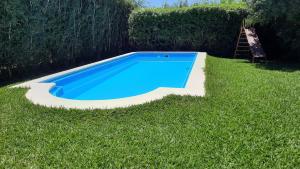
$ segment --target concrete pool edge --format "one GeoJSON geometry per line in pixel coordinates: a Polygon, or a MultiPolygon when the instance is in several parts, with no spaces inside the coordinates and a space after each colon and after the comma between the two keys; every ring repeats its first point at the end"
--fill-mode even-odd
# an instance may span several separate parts
{"type": "MultiPolygon", "coordinates": [[[[205,67],[206,53],[202,52],[197,52],[197,56],[190,74],[185,88],[167,88],[161,87],[147,93],[135,96],[124,98],[108,100],[75,100],[60,98],[52,95],[49,91],[56,83],[39,83],[42,81],[55,77],[63,75],[94,66],[95,65],[107,62],[113,60],[128,56],[129,54],[140,53],[138,52],[132,52],[112,58],[90,64],[72,69],[51,75],[40,78],[17,85],[12,87],[25,88],[30,88],[26,94],[26,98],[30,100],[32,103],[43,106],[56,108],[77,109],[104,109],[123,108],[146,103],[156,100],[162,99],[164,97],[170,95],[178,95],[185,96],[183,95],[198,96],[205,96],[205,73],[204,71],[205,67]]],[[[187,53],[185,52],[171,52],[174,53],[187,53]]]]}

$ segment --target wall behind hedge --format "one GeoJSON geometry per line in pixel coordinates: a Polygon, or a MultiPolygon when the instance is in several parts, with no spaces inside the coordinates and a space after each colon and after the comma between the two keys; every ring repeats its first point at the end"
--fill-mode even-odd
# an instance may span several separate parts
{"type": "Polygon", "coordinates": [[[206,5],[204,6],[199,6],[183,8],[148,9],[140,9],[135,11],[130,15],[129,22],[129,37],[131,45],[137,50],[186,50],[205,51],[211,54],[217,55],[228,56],[232,55],[240,28],[241,23],[243,19],[247,14],[245,7],[242,5],[235,5],[227,6],[229,5],[218,6],[206,5]]]}
{"type": "Polygon", "coordinates": [[[43,71],[43,69],[53,69],[53,67],[72,66],[77,64],[74,62],[88,62],[89,60],[105,56],[110,53],[118,53],[127,48],[128,44],[128,18],[134,6],[126,0],[53,0],[49,1],[43,0],[32,0],[28,1],[16,0],[0,0],[0,78],[7,80],[9,71],[12,77],[19,75],[23,75],[28,71],[35,71],[33,70],[43,71]]]}

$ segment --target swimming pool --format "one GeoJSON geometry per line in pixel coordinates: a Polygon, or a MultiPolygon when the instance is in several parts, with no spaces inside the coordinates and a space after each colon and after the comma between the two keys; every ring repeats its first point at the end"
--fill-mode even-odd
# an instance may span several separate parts
{"type": "Polygon", "coordinates": [[[161,98],[170,94],[204,96],[204,61],[206,54],[197,52],[133,52],[109,59],[59,73],[41,78],[19,85],[17,87],[27,87],[31,88],[25,96],[35,103],[51,107],[80,108],[84,109],[91,108],[106,108],[127,107],[131,105],[140,104],[161,98]]]}
{"type": "Polygon", "coordinates": [[[47,83],[54,83],[57,85],[49,92],[55,96],[69,99],[82,100],[104,100],[129,97],[138,95],[149,92],[157,88],[162,87],[184,88],[196,57],[196,53],[184,53],[180,54],[176,53],[135,53],[127,56],[127,57],[111,61],[107,63],[98,65],[67,75],[44,81],[47,83]]]}

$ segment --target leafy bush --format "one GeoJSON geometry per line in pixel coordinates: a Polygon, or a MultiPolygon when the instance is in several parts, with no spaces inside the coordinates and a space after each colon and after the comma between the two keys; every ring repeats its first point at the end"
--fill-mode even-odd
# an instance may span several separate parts
{"type": "Polygon", "coordinates": [[[10,0],[8,1],[0,1],[0,73],[9,70],[13,76],[16,71],[27,70],[33,67],[43,67],[51,65],[74,65],[74,62],[91,59],[102,56],[102,54],[117,53],[128,47],[128,17],[133,8],[133,4],[126,0],[66,0],[54,0],[50,1],[40,0],[23,1],[17,0],[10,0]]]}
{"type": "Polygon", "coordinates": [[[136,49],[141,50],[187,50],[206,51],[215,55],[232,55],[242,20],[247,15],[247,11],[243,5],[203,5],[201,6],[197,6],[182,8],[150,9],[142,9],[136,10],[129,16],[129,37],[131,45],[136,49]]]}
{"type": "Polygon", "coordinates": [[[279,1],[277,0],[247,0],[251,10],[251,18],[254,22],[259,24],[258,27],[261,32],[261,38],[266,40],[263,45],[267,46],[272,58],[272,54],[279,55],[279,57],[283,59],[296,59],[300,60],[300,1],[298,0],[279,1]],[[275,40],[279,47],[272,47],[272,43],[273,45],[275,40]],[[274,31],[273,37],[270,36],[270,31],[274,31]]]}

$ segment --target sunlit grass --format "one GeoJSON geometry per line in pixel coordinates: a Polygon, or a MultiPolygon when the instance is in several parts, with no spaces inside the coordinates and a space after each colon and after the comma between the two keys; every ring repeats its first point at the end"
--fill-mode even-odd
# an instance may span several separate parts
{"type": "Polygon", "coordinates": [[[204,168],[299,168],[300,137],[300,71],[296,69],[287,69],[283,70],[251,64],[242,60],[231,60],[212,57],[207,57],[206,82],[207,96],[203,98],[191,97],[170,96],[162,100],[125,109],[87,111],[55,109],[46,108],[34,105],[25,99],[26,89],[10,89],[6,87],[0,88],[0,168],[64,168],[204,168]]]}

